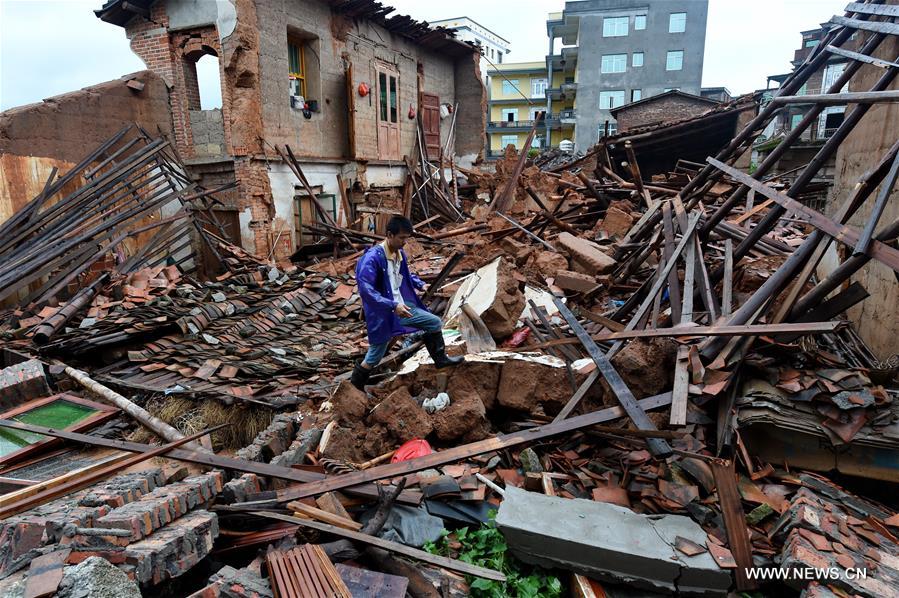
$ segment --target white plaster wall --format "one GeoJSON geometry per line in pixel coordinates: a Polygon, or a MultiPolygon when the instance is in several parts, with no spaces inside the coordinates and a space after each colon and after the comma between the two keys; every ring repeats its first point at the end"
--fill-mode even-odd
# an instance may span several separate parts
{"type": "Polygon", "coordinates": [[[366,182],[371,186],[404,186],[407,171],[404,165],[398,163],[394,165],[369,165],[366,169],[366,182]]]}
{"type": "MultiPolygon", "coordinates": [[[[294,197],[297,191],[297,186],[301,185],[294,174],[287,165],[280,163],[271,163],[269,169],[269,178],[275,210],[276,224],[272,227],[276,230],[281,222],[286,223],[285,227],[290,233],[292,246],[296,246],[297,240],[294,236],[294,197]]],[[[323,194],[334,194],[339,217],[341,217],[341,211],[340,193],[336,177],[341,171],[341,164],[319,163],[307,163],[301,162],[301,167],[311,187],[321,186],[323,194]]],[[[241,234],[244,235],[244,224],[241,219],[241,234]]]]}
{"type": "Polygon", "coordinates": [[[165,8],[169,18],[169,31],[193,28],[198,26],[215,25],[222,40],[230,36],[236,26],[237,15],[233,0],[169,0],[165,8]]]}

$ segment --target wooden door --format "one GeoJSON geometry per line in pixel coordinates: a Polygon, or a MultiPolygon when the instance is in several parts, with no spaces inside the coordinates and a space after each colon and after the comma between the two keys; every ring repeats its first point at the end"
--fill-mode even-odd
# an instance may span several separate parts
{"type": "Polygon", "coordinates": [[[384,67],[378,67],[377,90],[377,118],[378,158],[383,159],[400,159],[399,108],[399,84],[397,71],[384,67]]]}
{"type": "Polygon", "coordinates": [[[428,159],[432,161],[439,159],[441,147],[440,134],[440,107],[439,96],[429,93],[421,92],[420,96],[420,110],[422,118],[422,125],[425,144],[428,159]]]}

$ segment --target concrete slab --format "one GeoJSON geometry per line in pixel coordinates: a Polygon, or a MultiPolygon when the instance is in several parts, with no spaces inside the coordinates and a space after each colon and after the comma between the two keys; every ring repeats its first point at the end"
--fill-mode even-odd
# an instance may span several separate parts
{"type": "Polygon", "coordinates": [[[525,562],[550,567],[559,567],[600,579],[627,584],[648,590],[696,595],[725,595],[732,581],[730,573],[719,568],[709,553],[688,557],[674,548],[676,536],[681,536],[705,547],[706,535],[700,526],[687,517],[676,515],[641,515],[621,506],[581,499],[570,499],[548,496],[507,486],[496,522],[514,555],[525,562]]]}

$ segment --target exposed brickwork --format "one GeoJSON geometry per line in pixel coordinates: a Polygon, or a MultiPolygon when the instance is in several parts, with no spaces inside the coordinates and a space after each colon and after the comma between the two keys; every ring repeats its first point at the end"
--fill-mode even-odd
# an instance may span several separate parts
{"type": "Polygon", "coordinates": [[[251,219],[249,226],[250,230],[253,235],[255,245],[253,249],[257,255],[267,255],[270,249],[270,241],[268,235],[271,230],[271,222],[275,215],[270,182],[265,162],[246,157],[236,159],[234,164],[235,174],[238,185],[241,209],[250,207],[251,219]]]}
{"type": "Polygon", "coordinates": [[[161,470],[153,469],[118,476],[90,489],[50,502],[0,523],[0,579],[19,570],[40,554],[62,544],[72,550],[67,563],[76,564],[92,556],[99,556],[118,566],[135,581],[146,587],[182,575],[208,554],[218,533],[217,515],[204,510],[223,489],[223,472],[215,471],[186,478],[166,485],[161,470]]]}
{"type": "Polygon", "coordinates": [[[633,128],[666,121],[673,121],[696,116],[714,107],[713,103],[697,98],[693,98],[677,94],[666,96],[658,96],[654,98],[650,98],[643,102],[625,106],[614,113],[618,126],[618,133],[623,133],[633,128]]]}

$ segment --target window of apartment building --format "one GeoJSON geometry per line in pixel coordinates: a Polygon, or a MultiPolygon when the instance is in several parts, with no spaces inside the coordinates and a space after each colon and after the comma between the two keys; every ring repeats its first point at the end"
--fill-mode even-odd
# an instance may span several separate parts
{"type": "Polygon", "coordinates": [[[499,64],[502,64],[502,60],[503,56],[502,52],[497,52],[497,58],[496,62],[499,64]]]}
{"type": "Polygon", "coordinates": [[[599,137],[605,137],[607,130],[609,136],[617,135],[617,122],[613,121],[609,121],[599,125],[599,137]]]}
{"type": "Polygon", "coordinates": [[[502,82],[502,95],[517,95],[519,87],[519,80],[515,79],[513,80],[504,79],[502,82]]]}
{"type": "Polygon", "coordinates": [[[501,141],[502,149],[505,149],[508,145],[512,145],[517,148],[518,140],[518,135],[501,135],[501,141]]]}
{"type": "Polygon", "coordinates": [[[820,43],[820,40],[814,39],[805,40],[804,47],[808,48],[812,48],[816,46],[820,43]]]}
{"type": "Polygon", "coordinates": [[[625,98],[625,94],[624,90],[614,90],[610,91],[600,91],[599,109],[608,109],[615,108],[624,104],[625,98]]]}
{"type": "Polygon", "coordinates": [[[685,32],[687,13],[670,13],[669,20],[669,33],[678,33],[685,32]]]}
{"type": "Polygon", "coordinates": [[[539,79],[531,79],[531,97],[537,97],[541,98],[545,97],[545,93],[547,88],[547,79],[543,78],[539,79]]]}
{"type": "Polygon", "coordinates": [[[633,89],[631,92],[631,101],[634,102],[640,101],[642,98],[642,89],[633,89]]]}
{"type": "Polygon", "coordinates": [[[505,122],[513,122],[518,120],[518,108],[503,108],[502,111],[502,120],[505,122]]]}
{"type": "Polygon", "coordinates": [[[644,52],[634,52],[632,55],[632,67],[642,67],[644,63],[644,52]]]}
{"type": "Polygon", "coordinates": [[[545,137],[540,135],[536,135],[531,143],[531,148],[543,148],[545,145],[545,137]]]}
{"type": "Polygon", "coordinates": [[[306,97],[307,90],[306,85],[305,56],[305,48],[301,41],[291,40],[288,43],[288,55],[290,90],[290,94],[294,96],[301,96],[306,97]]]}
{"type": "Polygon", "coordinates": [[[677,71],[682,70],[683,64],[683,51],[668,51],[666,59],[666,71],[677,71]]]}
{"type": "Polygon", "coordinates": [[[614,54],[612,55],[603,55],[601,59],[601,73],[622,73],[626,71],[627,55],[625,54],[614,54]]]}
{"type": "Polygon", "coordinates": [[[799,124],[805,115],[801,114],[794,114],[791,118],[790,126],[790,130],[792,130],[796,128],[799,124]]]}
{"type": "Polygon", "coordinates": [[[647,15],[636,15],[634,19],[634,30],[646,30],[646,23],[647,15]]]}
{"type": "Polygon", "coordinates": [[[629,17],[625,16],[623,17],[607,17],[603,19],[603,37],[609,37],[628,36],[628,25],[629,17]]]}

